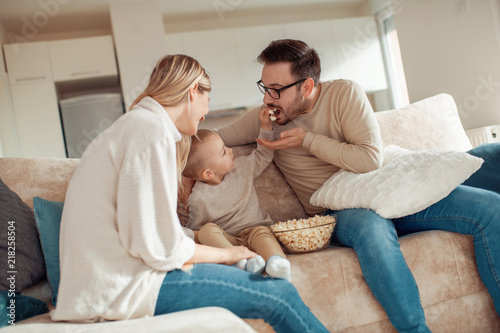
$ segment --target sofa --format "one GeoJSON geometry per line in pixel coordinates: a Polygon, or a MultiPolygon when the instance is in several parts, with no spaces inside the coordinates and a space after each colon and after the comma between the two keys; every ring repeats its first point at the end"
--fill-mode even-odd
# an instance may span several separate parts
{"type": "MultiPolygon", "coordinates": [[[[433,332],[500,332],[500,320],[495,311],[492,300],[478,274],[471,237],[444,231],[428,231],[400,237],[401,249],[418,285],[428,325],[433,332]]],[[[303,254],[289,254],[292,267],[292,282],[304,301],[321,322],[332,332],[346,332],[353,333],[396,332],[385,313],[366,285],[356,255],[352,249],[333,245],[321,251],[303,254]]],[[[448,150],[465,151],[472,148],[459,119],[456,105],[451,95],[439,94],[396,110],[376,112],[384,145],[396,145],[413,151],[428,150],[448,150]]],[[[30,158],[0,158],[0,178],[32,209],[34,196],[55,201],[63,201],[67,185],[78,161],[74,159],[30,158]]],[[[176,325],[163,324],[155,318],[138,319],[143,327],[162,327],[162,332],[253,332],[274,332],[263,320],[240,319],[222,309],[205,308],[196,310],[194,317],[207,324],[201,328],[196,325],[197,320],[186,320],[192,313],[172,313],[161,319],[184,323],[184,328],[176,330],[176,325]],[[227,331],[216,326],[228,322],[227,331]]],[[[256,181],[256,187],[262,207],[277,221],[307,217],[300,203],[276,166],[272,162],[256,181]]],[[[49,315],[45,313],[17,323],[7,329],[19,331],[63,331],[67,324],[76,332],[92,331],[93,324],[51,323],[49,315]]],[[[50,307],[51,289],[45,278],[20,293],[46,301],[50,307]]],[[[255,144],[233,147],[236,156],[247,154],[255,148],[255,144]]],[[[188,213],[179,202],[178,211],[181,224],[186,222],[188,213]]],[[[101,326],[102,331],[113,331],[113,325],[124,325],[117,322],[101,326]]],[[[115,331],[126,331],[123,326],[115,331]]]]}

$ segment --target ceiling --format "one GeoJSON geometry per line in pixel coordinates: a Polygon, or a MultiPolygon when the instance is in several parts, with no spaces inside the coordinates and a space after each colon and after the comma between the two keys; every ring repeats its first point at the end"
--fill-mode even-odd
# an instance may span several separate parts
{"type": "MultiPolygon", "coordinates": [[[[109,3],[116,2],[142,1],[140,0],[16,0],[0,0],[0,21],[7,31],[21,36],[31,33],[37,33],[41,30],[47,34],[68,31],[91,30],[107,30],[111,29],[109,10],[109,3]]],[[[158,0],[164,17],[178,17],[203,14],[207,16],[213,15],[216,20],[221,11],[230,11],[261,10],[273,11],[295,6],[324,5],[354,5],[366,2],[366,0],[158,0]]]]}

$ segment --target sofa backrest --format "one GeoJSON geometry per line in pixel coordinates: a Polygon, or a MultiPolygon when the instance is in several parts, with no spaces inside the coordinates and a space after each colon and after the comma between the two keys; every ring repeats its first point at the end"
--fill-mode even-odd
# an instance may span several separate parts
{"type": "MultiPolygon", "coordinates": [[[[379,123],[384,145],[394,144],[410,150],[424,150],[428,149],[465,151],[472,148],[468,138],[460,122],[456,105],[452,97],[446,94],[440,94],[396,110],[376,112],[376,116],[379,123]]],[[[0,158],[0,178],[32,208],[32,199],[35,195],[48,200],[64,201],[67,186],[79,159],[37,158],[0,158]]],[[[272,163],[256,181],[255,185],[263,206],[275,221],[282,221],[295,217],[306,217],[302,206],[276,166],[272,163]]],[[[256,145],[237,146],[233,151],[236,156],[247,155],[256,145]]],[[[181,205],[178,211],[182,222],[187,222],[187,212],[181,205]]]]}
{"type": "Polygon", "coordinates": [[[398,109],[386,111],[376,112],[375,114],[379,123],[383,142],[385,146],[393,144],[413,151],[424,150],[450,150],[465,151],[472,148],[471,144],[462,126],[454,99],[451,95],[445,94],[439,94],[398,109]]]}
{"type": "Polygon", "coordinates": [[[49,158],[0,158],[0,179],[23,200],[29,207],[33,208],[33,197],[38,196],[48,200],[59,201],[64,201],[67,187],[70,179],[73,174],[79,159],[49,158]]]}

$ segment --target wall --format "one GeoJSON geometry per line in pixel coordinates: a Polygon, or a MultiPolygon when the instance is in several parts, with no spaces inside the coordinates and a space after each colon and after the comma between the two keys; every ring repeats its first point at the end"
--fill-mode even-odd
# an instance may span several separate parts
{"type": "Polygon", "coordinates": [[[3,51],[3,45],[6,44],[7,44],[7,32],[3,24],[0,22],[0,68],[0,73],[4,73],[6,72],[5,61],[3,51]]]}
{"type": "Polygon", "coordinates": [[[264,9],[244,9],[242,5],[243,1],[224,1],[221,0],[213,2],[215,8],[212,12],[184,15],[164,15],[164,24],[166,33],[193,31],[208,29],[223,29],[235,27],[253,26],[296,22],[316,20],[325,20],[329,19],[353,17],[370,15],[369,8],[363,4],[355,2],[345,4],[331,3],[309,5],[299,5],[275,8],[271,7],[264,9]]]}
{"type": "Polygon", "coordinates": [[[442,92],[452,94],[457,104],[464,129],[471,129],[488,125],[500,124],[500,57],[498,0],[418,0],[396,0],[399,4],[396,8],[395,22],[398,33],[410,99],[413,102],[442,92]]]}
{"type": "MultiPolygon", "coordinates": [[[[367,1],[355,1],[341,4],[334,2],[310,5],[291,5],[286,7],[259,9],[249,9],[245,7],[243,2],[221,0],[213,2],[214,10],[210,12],[186,15],[164,15],[165,33],[175,33],[205,30],[226,29],[276,24],[280,24],[348,18],[370,16],[372,9],[367,1]],[[224,4],[224,6],[216,7],[215,3],[224,4]]],[[[378,93],[374,93],[369,96],[378,110],[391,109],[391,103],[385,90],[378,93]]],[[[219,126],[228,120],[224,117],[215,117],[207,120],[204,126],[219,126]]],[[[306,31],[312,36],[322,32],[318,31],[306,31]]],[[[270,30],[268,39],[270,43],[273,34],[270,30]]],[[[261,49],[256,49],[254,53],[256,58],[261,49]]],[[[257,70],[255,76],[259,75],[257,70]]]]}

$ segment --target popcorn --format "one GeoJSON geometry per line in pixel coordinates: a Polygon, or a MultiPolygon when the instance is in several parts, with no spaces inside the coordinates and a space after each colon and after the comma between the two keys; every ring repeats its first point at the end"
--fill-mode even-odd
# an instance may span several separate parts
{"type": "Polygon", "coordinates": [[[277,117],[275,115],[276,109],[271,109],[273,110],[269,110],[268,112],[270,116],[270,120],[272,121],[276,121],[277,117]]]}
{"type": "Polygon", "coordinates": [[[328,246],[336,221],[335,216],[321,216],[317,215],[307,219],[291,220],[276,223],[270,226],[271,230],[280,243],[291,253],[302,253],[320,250],[328,246]]]}

